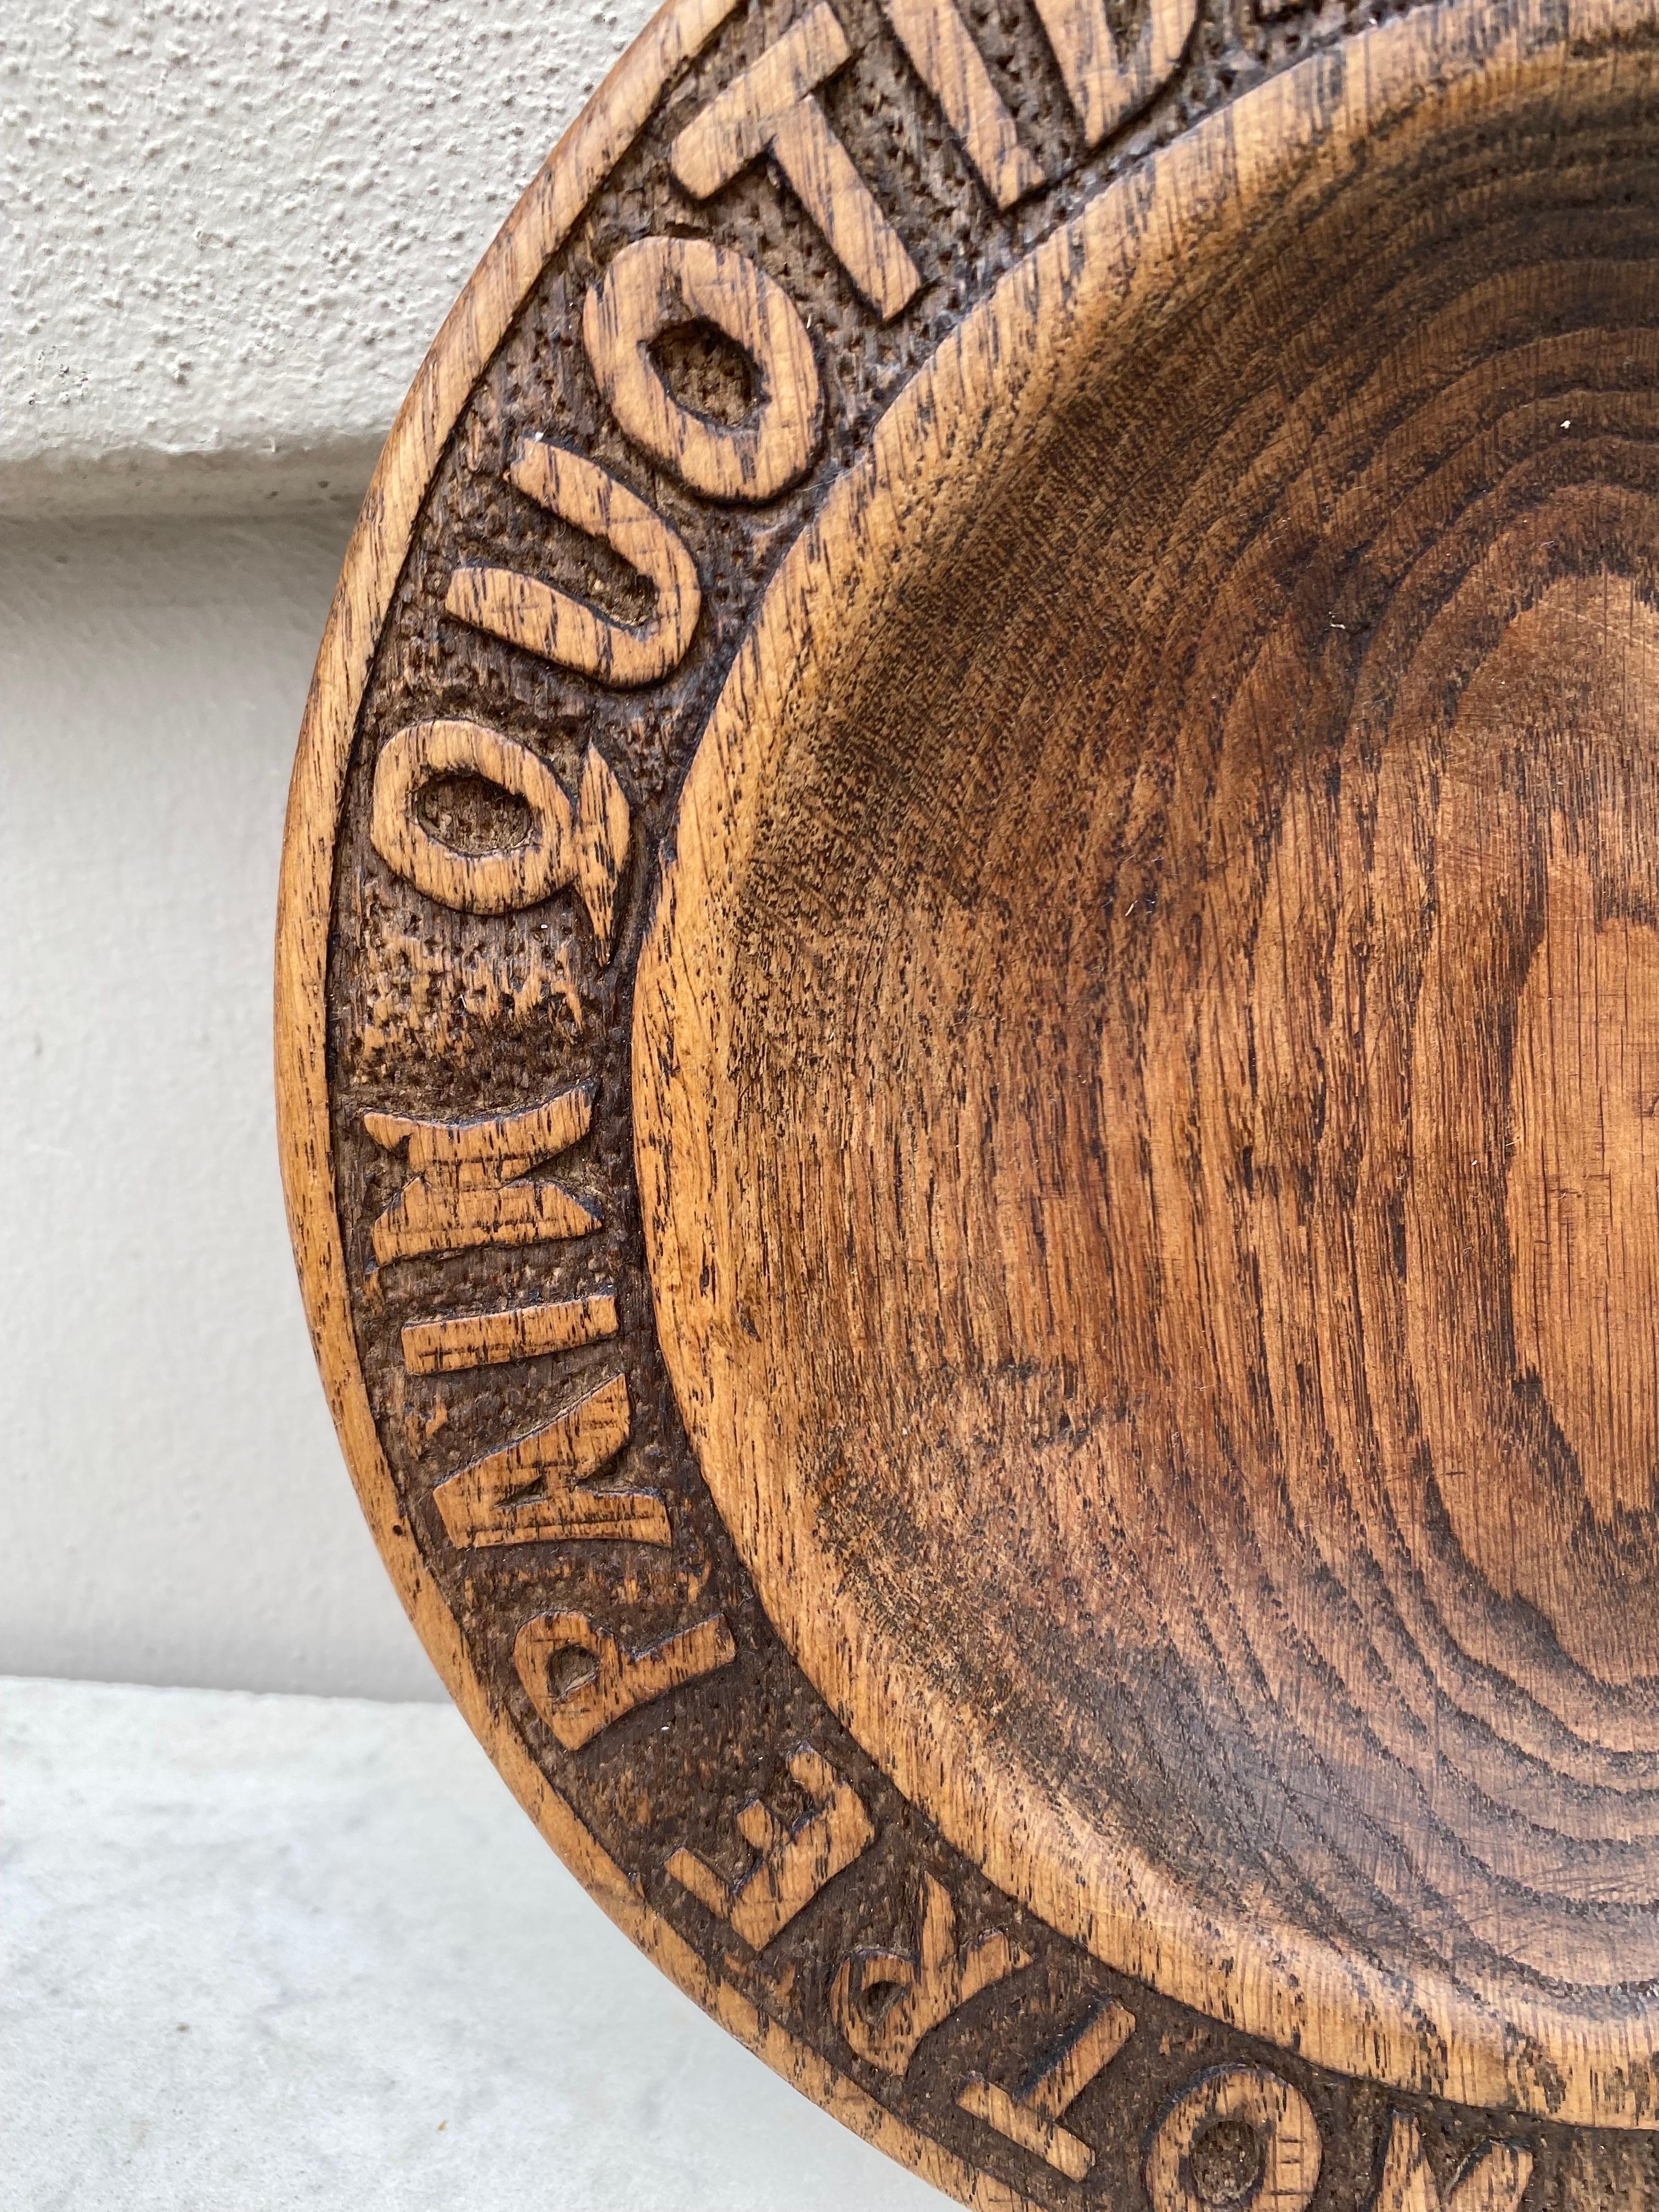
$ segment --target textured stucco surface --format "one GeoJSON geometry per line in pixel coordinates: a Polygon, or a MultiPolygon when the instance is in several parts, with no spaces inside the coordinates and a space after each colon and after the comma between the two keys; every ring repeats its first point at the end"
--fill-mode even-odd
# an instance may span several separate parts
{"type": "Polygon", "coordinates": [[[137,503],[234,504],[356,491],[442,315],[543,157],[653,9],[647,0],[0,0],[0,513],[73,512],[137,503]]]}
{"type": "Polygon", "coordinates": [[[27,1682],[0,1682],[0,1869],[5,1893],[0,1992],[0,2212],[945,2212],[945,2199],[842,2130],[726,2036],[628,1944],[547,1850],[452,1709],[27,1682]]]}

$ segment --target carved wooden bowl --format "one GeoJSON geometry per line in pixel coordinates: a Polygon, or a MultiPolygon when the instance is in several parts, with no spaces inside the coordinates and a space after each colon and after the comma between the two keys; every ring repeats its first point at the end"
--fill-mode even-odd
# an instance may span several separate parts
{"type": "Polygon", "coordinates": [[[1659,2050],[1659,155],[1645,85],[1549,57],[1377,129],[1358,98],[1312,159],[1278,116],[1220,173],[1202,136],[1168,149],[1139,195],[1095,204],[982,307],[902,396],[775,582],[697,753],[635,1004],[636,1136],[660,1336],[702,1467],[773,1620],[814,1683],[899,1786],[1000,1883],[1114,1964],[1327,2063],[1407,2083],[1450,2051],[1458,2094],[1501,2102],[1549,2082],[1586,2115],[1659,2050]]]}
{"type": "Polygon", "coordinates": [[[1095,0],[1036,0],[1043,25],[933,0],[805,10],[683,0],[660,15],[515,216],[435,347],[371,493],[319,670],[291,812],[278,1005],[286,1171],[313,1324],[349,1455],[387,1560],[457,1698],[544,1829],[637,1941],[807,2092],[968,2201],[1204,2212],[1504,2212],[1656,2199],[1659,2024],[1659,41],[1647,3],[1429,6],[1322,29],[1152,0],[1119,109],[1089,108],[1095,0]],[[919,71],[956,132],[901,125],[919,71]],[[1253,2131],[1231,2180],[1200,2146],[1235,2122],[1253,2131]]]}

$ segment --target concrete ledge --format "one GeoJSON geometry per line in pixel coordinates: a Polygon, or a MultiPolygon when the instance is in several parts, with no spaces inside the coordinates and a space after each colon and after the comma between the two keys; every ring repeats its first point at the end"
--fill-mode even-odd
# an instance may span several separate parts
{"type": "Polygon", "coordinates": [[[553,1858],[450,1708],[10,1680],[0,1685],[5,1966],[0,1999],[8,2094],[0,2112],[0,2197],[9,2208],[238,2212],[495,2212],[533,2205],[542,2212],[943,2212],[945,2199],[848,2134],[738,2047],[633,1950],[553,1858]]]}
{"type": "Polygon", "coordinates": [[[173,450],[141,445],[79,451],[71,448],[22,459],[0,459],[0,521],[19,523],[100,520],[124,514],[155,519],[192,515],[225,517],[360,504],[383,441],[383,434],[325,437],[279,447],[275,442],[215,449],[173,450]]]}

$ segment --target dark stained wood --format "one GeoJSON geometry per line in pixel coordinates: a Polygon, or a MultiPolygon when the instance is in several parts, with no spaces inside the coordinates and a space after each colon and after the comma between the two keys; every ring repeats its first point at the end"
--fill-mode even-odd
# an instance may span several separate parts
{"type": "Polygon", "coordinates": [[[746,6],[666,9],[550,161],[441,335],[376,477],[325,640],[295,777],[277,963],[283,1166],[309,1311],[346,1453],[390,1569],[461,1707],[553,1844],[664,1968],[802,2088],[967,2203],[1206,2212],[1519,2212],[1659,2200],[1659,23],[1650,4],[1424,4],[1385,20],[1068,3],[746,6]]]}
{"type": "Polygon", "coordinates": [[[1659,1468],[1653,1271],[1659,1267],[1655,451],[1659,272],[1651,149],[1603,73],[1563,88],[1554,68],[1504,84],[1498,149],[1487,78],[1461,122],[1423,108],[1355,167],[1340,123],[1304,176],[1202,200],[1203,138],[1170,149],[1130,274],[1115,205],[1099,202],[998,291],[905,392],[785,564],[702,743],[636,1002],[637,1129],[660,1330],[701,1464],[785,1641],[885,1771],[994,1877],[1115,1963],[1330,2063],[1409,2080],[1437,2062],[1466,2096],[1506,2100],[1547,2065],[1584,2118],[1659,2045],[1659,1468]]]}

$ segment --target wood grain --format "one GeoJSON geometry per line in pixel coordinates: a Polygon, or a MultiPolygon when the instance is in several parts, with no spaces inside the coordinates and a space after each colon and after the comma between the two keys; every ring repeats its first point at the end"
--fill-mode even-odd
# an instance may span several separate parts
{"type": "Polygon", "coordinates": [[[558,664],[581,671],[608,684],[629,687],[654,684],[677,666],[688,650],[701,610],[701,591],[695,565],[681,538],[647,504],[595,464],[541,439],[524,441],[507,473],[508,481],[542,507],[603,543],[652,586],[656,604],[649,620],[635,624],[619,623],[571,594],[510,569],[463,565],[452,576],[445,605],[457,617],[558,664]]]}
{"type": "Polygon", "coordinates": [[[546,1302],[483,1314],[447,1316],[428,1322],[406,1324],[400,1332],[404,1363],[411,1373],[443,1373],[536,1357],[599,1341],[617,1334],[618,1325],[614,1297],[606,1292],[546,1302]]]}
{"type": "Polygon", "coordinates": [[[1646,63],[1532,59],[1518,46],[1450,91],[1396,106],[1351,80],[1323,128],[1299,140],[1291,94],[1236,109],[1226,167],[1202,131],[1163,152],[1127,207],[1109,194],[1009,276],[900,398],[782,568],[698,751],[635,1003],[636,1139],[660,1334],[703,1470],[791,1650],[900,1787],[995,1879],[1118,1967],[1338,2067],[1590,2119],[1642,2116],[1659,2049],[1659,1399],[1650,1285],[1659,1249],[1654,796],[1659,185],[1646,63]]]}
{"type": "Polygon", "coordinates": [[[782,289],[746,258],[700,240],[650,239],[625,247],[588,295],[581,319],[585,344],[600,391],[627,434],[696,489],[714,498],[759,504],[773,498],[805,471],[818,442],[823,405],[817,367],[799,312],[782,289]],[[713,421],[677,398],[651,355],[653,345],[672,330],[711,325],[751,358],[762,380],[762,397],[750,420],[737,428],[713,421]]]}
{"type": "Polygon", "coordinates": [[[769,155],[860,291],[884,319],[900,313],[921,287],[921,277],[901,238],[826,118],[817,90],[852,58],[848,38],[828,0],[819,0],[678,137],[672,157],[676,179],[697,200],[711,197],[756,161],[769,155]]]}
{"type": "Polygon", "coordinates": [[[957,2096],[958,2104],[1079,2183],[1085,2179],[1095,2161],[1092,2148],[1061,2124],[1065,2112],[1121,2051],[1135,2029],[1134,2017],[1121,2004],[1110,2002],[1097,2004],[1072,2030],[1055,2051],[1045,2052],[1036,2069],[1015,2094],[980,2075],[971,2075],[957,2096]]]}

